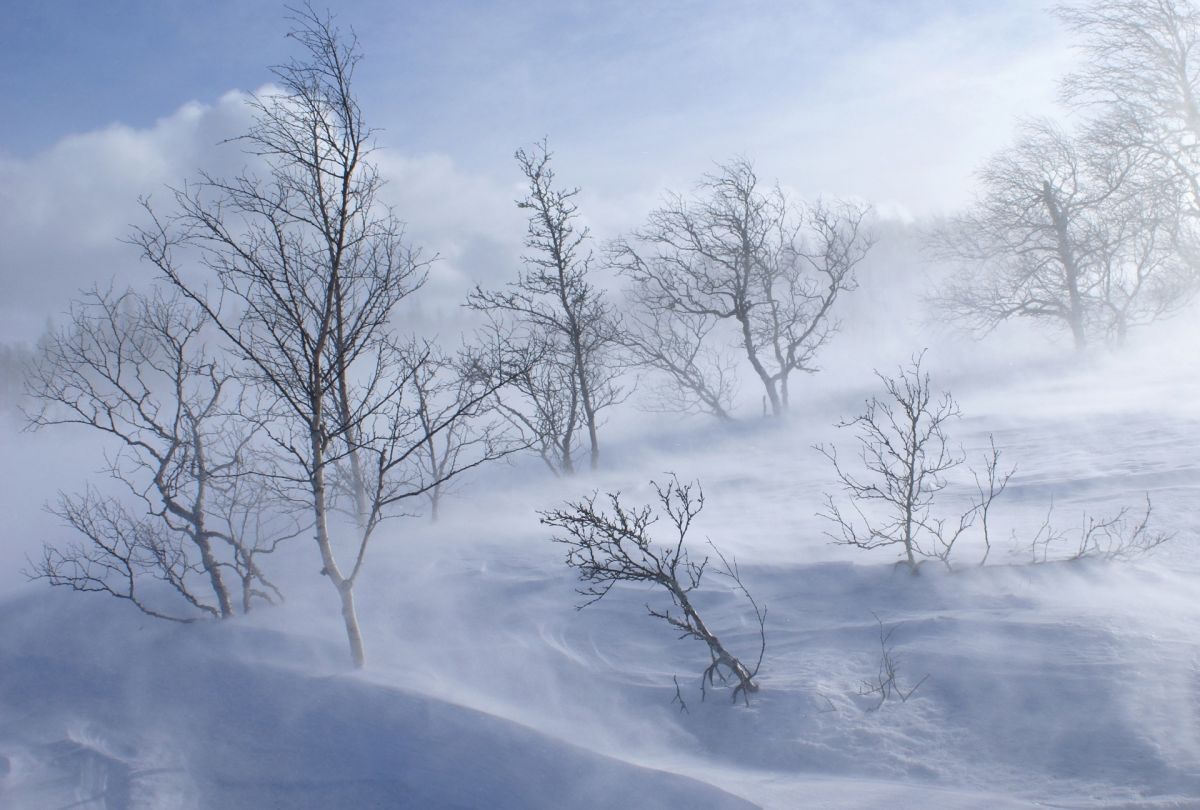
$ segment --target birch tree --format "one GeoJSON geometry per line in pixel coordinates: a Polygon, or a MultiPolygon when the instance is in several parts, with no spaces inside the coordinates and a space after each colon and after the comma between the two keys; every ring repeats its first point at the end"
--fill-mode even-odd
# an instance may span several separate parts
{"type": "Polygon", "coordinates": [[[1150,155],[1164,181],[1178,182],[1187,195],[1192,217],[1200,216],[1200,9],[1193,0],[1103,0],[1099,2],[1065,4],[1057,9],[1058,16],[1077,37],[1084,56],[1080,67],[1063,81],[1063,98],[1074,106],[1120,123],[1125,143],[1150,155]]]}
{"type": "Polygon", "coordinates": [[[225,179],[203,174],[197,182],[174,191],[175,212],[164,218],[148,207],[151,224],[136,231],[133,240],[171,283],[198,304],[225,339],[264,401],[257,418],[287,463],[277,477],[287,494],[310,513],[324,574],[338,595],[353,664],[365,663],[365,647],[355,605],[355,586],[364,571],[368,550],[382,522],[400,513],[404,503],[503,452],[487,443],[429,476],[416,461],[426,442],[472,414],[503,380],[473,385],[453,407],[439,410],[433,423],[423,421],[413,380],[430,369],[430,348],[392,332],[400,304],[423,285],[429,263],[405,238],[403,225],[379,198],[383,182],[372,159],[374,138],[351,88],[361,58],[354,35],[342,35],[329,19],[308,7],[296,13],[291,37],[301,45],[302,57],[274,70],[280,92],[253,98],[254,124],[237,142],[262,168],[225,179]],[[340,511],[353,525],[334,520],[340,511]]]}
{"type": "Polygon", "coordinates": [[[29,573],[55,585],[124,598],[149,615],[187,622],[198,617],[226,618],[249,610],[254,600],[276,601],[281,595],[262,570],[261,557],[304,529],[304,524],[261,503],[266,490],[265,467],[256,464],[256,430],[238,414],[243,387],[229,367],[205,347],[204,318],[182,297],[95,289],[73,304],[67,325],[46,335],[28,373],[28,391],[37,408],[29,416],[35,429],[76,424],[110,439],[105,471],[128,497],[104,494],[92,486],[83,494],[62,494],[50,508],[76,534],[77,541],[48,543],[29,573]]]}
{"type": "Polygon", "coordinates": [[[524,403],[505,402],[500,407],[542,452],[543,458],[554,471],[570,475],[576,469],[576,445],[585,434],[590,468],[596,469],[600,458],[599,428],[602,410],[621,400],[622,392],[616,381],[619,370],[613,359],[619,344],[619,331],[612,308],[590,277],[594,271],[588,228],[579,225],[578,188],[561,188],[556,182],[547,142],[541,141],[528,150],[520,148],[514,155],[528,185],[526,195],[516,203],[528,215],[523,272],[503,290],[486,291],[478,287],[467,300],[470,307],[488,314],[490,324],[485,341],[492,368],[527,366],[525,372],[516,376],[510,390],[524,399],[524,403]]]}

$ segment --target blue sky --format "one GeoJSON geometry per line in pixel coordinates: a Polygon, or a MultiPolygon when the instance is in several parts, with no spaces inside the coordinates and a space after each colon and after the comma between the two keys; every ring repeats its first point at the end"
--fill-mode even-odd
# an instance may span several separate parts
{"type": "MultiPolygon", "coordinates": [[[[447,152],[472,168],[486,167],[521,143],[544,134],[616,163],[623,151],[639,162],[674,152],[726,147],[739,151],[791,136],[798,138],[863,126],[858,116],[839,121],[838,108],[887,103],[961,68],[960,80],[1029,59],[1036,64],[1057,48],[1053,23],[1040,2],[826,0],[737,2],[525,0],[518,2],[433,2],[356,0],[333,5],[340,22],[358,32],[366,57],[359,86],[367,111],[387,132],[388,146],[418,152],[447,152]]],[[[270,79],[268,67],[289,55],[283,4],[260,2],[157,0],[53,1],[11,5],[3,19],[5,49],[0,54],[0,150],[26,157],[65,135],[118,123],[144,128],[191,100],[210,103],[230,89],[254,90],[270,79]]],[[[1002,127],[1012,99],[984,97],[966,114],[976,115],[994,103],[1002,127]]],[[[1033,71],[1026,91],[1034,107],[1043,101],[1054,78],[1040,82],[1033,71]]],[[[881,108],[878,123],[885,126],[894,112],[881,108]]]]}
{"type": "MultiPolygon", "coordinates": [[[[480,274],[464,264],[519,244],[519,223],[510,209],[517,177],[512,150],[548,135],[564,182],[580,185],[597,233],[608,236],[641,220],[664,188],[685,189],[717,161],[741,154],[803,196],[836,195],[870,200],[883,215],[910,218],[945,212],[969,199],[972,169],[1008,140],[1017,117],[1052,111],[1056,84],[1071,56],[1042,0],[886,2],[882,0],[673,0],[442,2],[350,0],[331,6],[340,24],[357,32],[365,58],[357,78],[359,98],[378,135],[396,206],[418,239],[447,257],[447,273],[480,274]]],[[[0,235],[11,246],[3,272],[22,308],[20,332],[40,323],[72,284],[131,272],[118,240],[136,218],[136,197],[237,159],[215,145],[245,126],[234,91],[253,92],[271,80],[269,66],[292,55],[283,4],[226,0],[46,0],[9,5],[0,25],[0,235]],[[19,280],[21,262],[46,265],[37,279],[19,280]]]]}

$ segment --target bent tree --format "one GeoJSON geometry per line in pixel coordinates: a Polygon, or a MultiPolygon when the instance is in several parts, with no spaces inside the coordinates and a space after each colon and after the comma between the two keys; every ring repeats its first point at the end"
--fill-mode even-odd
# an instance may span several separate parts
{"type": "Polygon", "coordinates": [[[710,540],[709,545],[721,563],[714,571],[725,578],[750,603],[758,633],[760,649],[752,667],[733,654],[701,616],[692,593],[701,587],[710,560],[706,556],[698,562],[690,557],[685,542],[694,519],[704,507],[704,495],[698,483],[682,483],[673,474],[664,485],[651,481],[661,512],[649,505],[638,507],[624,504],[619,493],[608,493],[600,503],[595,494],[557,509],[540,512],[541,523],[560,531],[552,540],[567,547],[566,564],[577,572],[581,585],[576,591],[585,598],[578,610],[605,598],[618,583],[645,583],[667,592],[671,607],[645,607],[650,616],[665,622],[683,639],[690,638],[706,644],[710,662],[701,675],[702,694],[719,680],[723,684],[733,683],[732,697],[735,702],[739,696],[748,703],[750,694],[759,690],[756,678],[766,649],[766,609],[755,600],[743,582],[736,561],[724,555],[710,540]],[[653,526],[664,518],[669,527],[662,529],[665,538],[655,539],[653,526]]]}
{"type": "Polygon", "coordinates": [[[353,594],[376,529],[408,499],[422,497],[453,476],[503,452],[486,441],[430,474],[416,460],[431,436],[441,436],[461,419],[470,418],[491,390],[471,383],[452,407],[439,408],[433,421],[423,418],[414,380],[430,385],[432,354],[426,345],[398,338],[391,329],[400,303],[423,285],[428,264],[406,241],[402,224],[378,198],[383,182],[370,158],[375,144],[351,87],[360,56],[354,35],[342,37],[330,18],[306,9],[297,12],[291,37],[302,45],[304,57],[274,69],[280,92],[253,98],[254,126],[236,141],[261,167],[224,180],[207,174],[174,193],[175,212],[164,218],[147,206],[152,224],[137,230],[133,239],[167,279],[201,307],[232,348],[263,401],[255,416],[286,464],[276,476],[286,495],[310,511],[325,575],[337,591],[353,663],[362,667],[366,657],[353,594]],[[334,521],[339,511],[350,519],[334,521]]]}

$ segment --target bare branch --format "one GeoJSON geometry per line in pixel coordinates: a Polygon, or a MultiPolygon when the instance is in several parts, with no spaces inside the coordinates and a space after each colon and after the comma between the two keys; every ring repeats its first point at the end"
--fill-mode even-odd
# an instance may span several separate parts
{"type": "Polygon", "coordinates": [[[735,702],[740,695],[748,704],[749,694],[759,689],[755,679],[765,648],[765,612],[751,596],[742,581],[736,563],[719,554],[724,573],[752,605],[759,628],[761,644],[757,662],[752,670],[736,658],[702,620],[688,594],[700,587],[709,559],[694,562],[688,555],[684,541],[693,521],[703,507],[704,495],[698,484],[682,484],[673,474],[666,484],[652,483],[662,512],[649,505],[633,509],[622,504],[619,493],[609,493],[600,504],[595,495],[560,509],[540,513],[542,523],[564,532],[552,538],[567,547],[566,564],[576,570],[582,584],[579,593],[586,598],[580,609],[600,600],[619,582],[649,583],[668,592],[671,607],[657,608],[647,605],[648,614],[663,621],[677,631],[680,639],[692,638],[706,643],[711,659],[701,676],[702,695],[708,686],[735,681],[732,697],[735,702]],[[664,517],[671,527],[663,531],[669,535],[656,543],[650,529],[664,517]]]}

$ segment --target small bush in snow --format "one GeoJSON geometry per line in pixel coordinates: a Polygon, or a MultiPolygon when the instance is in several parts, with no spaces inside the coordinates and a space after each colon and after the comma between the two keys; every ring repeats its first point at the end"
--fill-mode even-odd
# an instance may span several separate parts
{"type": "Polygon", "coordinates": [[[965,464],[965,453],[951,446],[944,427],[961,414],[957,403],[948,391],[935,396],[928,374],[921,371],[922,355],[916,355],[909,366],[901,368],[896,378],[877,373],[887,395],[868,399],[864,413],[839,423],[837,427],[855,429],[861,473],[844,465],[835,447],[816,447],[833,465],[849,506],[839,506],[832,495],[827,495],[827,506],[821,515],[836,524],[837,530],[828,534],[837,542],[868,549],[901,545],[904,563],[915,573],[923,559],[937,559],[950,568],[950,557],[957,540],[978,522],[986,548],[990,549],[988,521],[991,504],[1003,491],[1014,470],[999,471],[1000,452],[992,442],[983,473],[971,470],[979,497],[967,510],[951,517],[937,517],[934,507],[938,494],[950,484],[949,477],[965,464]]]}
{"type": "Polygon", "coordinates": [[[899,680],[899,658],[894,652],[891,639],[899,624],[886,628],[878,615],[872,612],[878,625],[880,656],[877,673],[873,679],[863,681],[859,691],[860,696],[876,696],[879,702],[868,710],[877,711],[888,699],[899,698],[902,703],[906,702],[929,677],[927,673],[908,689],[902,687],[899,680]]]}
{"type": "Polygon", "coordinates": [[[1148,526],[1152,515],[1152,505],[1148,494],[1145,500],[1145,511],[1136,519],[1129,507],[1122,507],[1115,515],[1098,518],[1084,514],[1079,527],[1073,530],[1059,530],[1051,525],[1052,503],[1041,526],[1030,543],[1031,561],[1036,564],[1051,561],[1051,549],[1064,549],[1063,554],[1055,559],[1070,561],[1092,558],[1112,561],[1133,559],[1149,552],[1170,539],[1170,533],[1151,531],[1148,526]]]}

